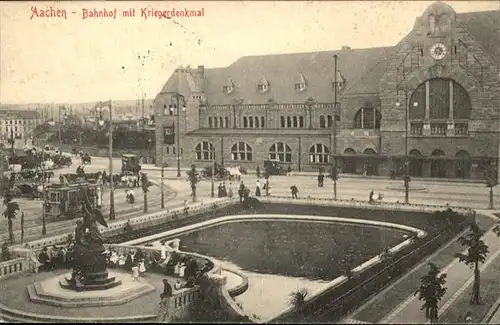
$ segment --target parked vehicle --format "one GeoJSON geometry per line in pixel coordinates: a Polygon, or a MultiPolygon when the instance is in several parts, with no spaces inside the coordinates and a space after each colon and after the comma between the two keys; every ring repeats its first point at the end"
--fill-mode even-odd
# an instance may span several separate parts
{"type": "Polygon", "coordinates": [[[266,159],[265,161],[264,159],[264,168],[265,174],[270,176],[275,175],[285,175],[287,174],[287,170],[281,161],[277,160],[266,159]]]}
{"type": "Polygon", "coordinates": [[[133,154],[123,154],[122,157],[122,165],[121,169],[122,173],[125,172],[131,172],[135,174],[138,174],[141,170],[141,166],[139,162],[139,158],[137,155],[133,154]]]}

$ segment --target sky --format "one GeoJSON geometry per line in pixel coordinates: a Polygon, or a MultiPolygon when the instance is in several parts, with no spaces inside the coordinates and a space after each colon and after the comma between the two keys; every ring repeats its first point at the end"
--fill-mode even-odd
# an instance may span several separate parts
{"type": "MultiPolygon", "coordinates": [[[[106,100],[134,100],[140,93],[145,93],[147,98],[154,98],[175,68],[181,65],[195,67],[203,64],[206,68],[227,66],[242,56],[268,54],[334,50],[346,45],[352,48],[363,48],[395,45],[411,30],[415,21],[433,1],[342,1],[248,2],[244,1],[126,2],[73,1],[69,2],[1,2],[0,8],[0,103],[73,103],[106,100]],[[177,17],[173,19],[141,17],[141,8],[161,10],[203,10],[204,17],[177,17]],[[84,10],[117,10],[116,18],[82,18],[84,10]],[[40,11],[51,8],[66,10],[66,18],[54,17],[40,17],[40,11]],[[122,11],[135,8],[136,17],[123,17],[122,11]],[[35,7],[39,16],[32,16],[35,7]]],[[[500,1],[445,1],[458,12],[493,10],[500,10],[500,1]]]]}

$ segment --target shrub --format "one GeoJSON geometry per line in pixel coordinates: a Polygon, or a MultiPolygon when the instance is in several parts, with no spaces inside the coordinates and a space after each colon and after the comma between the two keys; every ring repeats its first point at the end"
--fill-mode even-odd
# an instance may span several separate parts
{"type": "Polygon", "coordinates": [[[1,252],[2,256],[2,261],[8,261],[12,259],[11,256],[8,245],[9,244],[6,243],[2,244],[1,252]]]}
{"type": "Polygon", "coordinates": [[[309,293],[307,289],[308,288],[302,288],[297,290],[290,293],[290,297],[289,304],[292,307],[300,310],[304,307],[306,298],[309,293]]]}

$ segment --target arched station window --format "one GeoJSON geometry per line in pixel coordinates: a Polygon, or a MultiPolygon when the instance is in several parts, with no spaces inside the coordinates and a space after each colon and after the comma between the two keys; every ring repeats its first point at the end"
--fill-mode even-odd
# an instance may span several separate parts
{"type": "Polygon", "coordinates": [[[288,144],[281,142],[279,142],[274,144],[270,147],[269,154],[269,158],[272,160],[278,160],[281,162],[292,162],[292,152],[291,147],[287,145],[288,144]]]}
{"type": "Polygon", "coordinates": [[[329,161],[329,151],[328,147],[322,144],[316,144],[311,147],[309,151],[309,162],[312,163],[328,163],[329,161]]]}
{"type": "Polygon", "coordinates": [[[196,157],[197,160],[202,160],[211,161],[215,159],[215,149],[211,142],[207,142],[209,141],[205,141],[200,143],[195,147],[196,157]]]}
{"type": "Polygon", "coordinates": [[[232,160],[237,161],[252,161],[252,149],[248,143],[244,142],[238,142],[233,145],[231,149],[232,160]]]}
{"type": "Polygon", "coordinates": [[[381,115],[376,109],[368,107],[364,107],[359,109],[355,115],[354,122],[354,129],[380,129],[381,115]]]}

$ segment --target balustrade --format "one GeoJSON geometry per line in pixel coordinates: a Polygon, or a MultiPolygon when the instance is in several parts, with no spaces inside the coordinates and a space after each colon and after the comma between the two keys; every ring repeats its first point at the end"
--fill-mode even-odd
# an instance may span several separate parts
{"type": "Polygon", "coordinates": [[[0,263],[0,280],[8,277],[13,275],[25,272],[28,268],[28,264],[26,258],[18,258],[11,260],[0,263]]]}
{"type": "Polygon", "coordinates": [[[431,135],[446,135],[447,127],[447,123],[431,123],[430,125],[431,131],[431,135]]]}
{"type": "Polygon", "coordinates": [[[455,123],[454,128],[454,134],[457,135],[467,135],[469,134],[468,123],[455,123]]]}
{"type": "Polygon", "coordinates": [[[413,135],[422,135],[423,133],[423,123],[421,122],[412,122],[410,125],[410,134],[413,135]]]}

